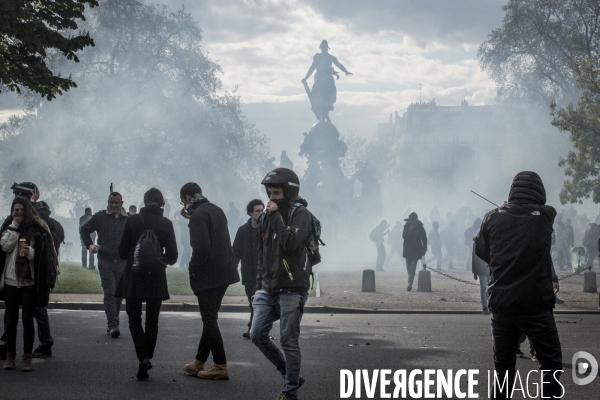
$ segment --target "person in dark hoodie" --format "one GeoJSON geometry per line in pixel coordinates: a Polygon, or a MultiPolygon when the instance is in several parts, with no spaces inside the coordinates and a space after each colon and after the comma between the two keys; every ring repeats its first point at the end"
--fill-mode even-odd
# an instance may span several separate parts
{"type": "Polygon", "coordinates": [[[264,203],[259,199],[255,199],[250,201],[246,207],[247,215],[250,217],[246,223],[238,228],[232,247],[236,267],[241,260],[241,274],[242,281],[250,306],[251,313],[247,332],[243,333],[243,337],[250,338],[250,331],[253,314],[252,298],[256,289],[256,283],[258,259],[259,236],[260,234],[259,220],[264,210],[264,203]]]}
{"type": "Polygon", "coordinates": [[[267,205],[267,214],[261,221],[261,229],[256,293],[253,301],[254,315],[250,335],[252,341],[277,369],[284,380],[284,387],[276,399],[281,400],[298,399],[298,390],[305,380],[300,377],[301,353],[299,345],[300,325],[310,286],[311,265],[306,247],[312,228],[312,219],[307,207],[308,203],[299,196],[300,183],[296,174],[287,168],[276,168],[268,173],[261,183],[265,187],[270,200],[267,205]],[[283,353],[269,336],[273,323],[280,319],[280,342],[283,353]]]}
{"type": "Polygon", "coordinates": [[[118,249],[120,258],[127,261],[116,291],[115,297],[126,299],[126,310],[129,320],[129,327],[139,362],[137,380],[144,380],[148,378],[148,370],[152,368],[151,360],[153,356],[158,334],[158,321],[162,302],[170,298],[167,285],[166,270],[167,265],[172,265],[177,261],[178,253],[174,229],[171,221],[163,216],[164,198],[161,192],[155,188],[151,188],[144,195],[144,207],[138,212],[127,219],[118,249]],[[160,266],[144,273],[139,269],[134,271],[134,255],[137,248],[137,243],[147,229],[153,230],[156,235],[161,253],[160,266]],[[142,303],[146,303],[145,331],[142,325],[142,303]]]}
{"type": "Polygon", "coordinates": [[[229,380],[229,376],[223,342],[218,323],[218,313],[222,300],[229,285],[241,281],[234,260],[226,217],[222,209],[210,202],[202,193],[200,186],[196,183],[191,182],[184,185],[180,190],[181,203],[186,207],[181,211],[181,215],[189,219],[190,242],[192,250],[191,259],[189,263],[189,275],[191,288],[197,297],[203,324],[203,330],[195,359],[184,366],[184,371],[203,379],[229,380]],[[214,364],[207,372],[203,369],[210,353],[212,353],[214,364]]]}
{"type": "Polygon", "coordinates": [[[402,236],[404,240],[403,249],[403,256],[406,260],[408,276],[408,284],[407,291],[411,291],[415,275],[417,262],[427,253],[427,236],[422,222],[418,219],[418,215],[413,211],[406,220],[404,227],[402,236]]]}
{"type": "Polygon", "coordinates": [[[522,333],[526,334],[531,341],[541,365],[543,394],[549,398],[562,395],[562,388],[559,382],[562,359],[561,346],[553,313],[555,298],[552,277],[552,265],[551,252],[553,224],[556,213],[554,208],[546,205],[546,193],[541,179],[537,173],[526,171],[517,174],[513,180],[509,194],[508,202],[486,214],[475,240],[475,254],[489,265],[490,279],[488,290],[488,304],[491,314],[495,370],[499,382],[509,382],[502,388],[495,384],[493,398],[509,398],[514,384],[517,346],[522,333]]]}

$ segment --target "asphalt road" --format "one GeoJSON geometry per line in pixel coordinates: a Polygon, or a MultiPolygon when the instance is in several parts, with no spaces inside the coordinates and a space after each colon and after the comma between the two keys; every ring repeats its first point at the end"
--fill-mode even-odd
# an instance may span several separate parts
{"type": "MultiPolygon", "coordinates": [[[[200,318],[198,313],[174,312],[161,314],[159,339],[148,381],[138,382],[135,378],[137,363],[131,338],[127,326],[127,316],[122,312],[122,335],[117,339],[108,338],[103,311],[85,311],[51,310],[50,317],[55,342],[53,358],[35,359],[32,373],[23,373],[18,369],[11,371],[0,370],[0,399],[242,399],[275,400],[283,383],[275,369],[249,340],[242,338],[247,322],[247,314],[221,313],[220,324],[224,339],[231,377],[229,381],[207,381],[183,374],[182,366],[194,359],[201,328],[200,318]]],[[[302,374],[307,382],[300,390],[300,400],[340,399],[340,370],[368,369],[371,376],[374,369],[407,370],[420,369],[479,369],[477,392],[483,398],[487,398],[487,374],[493,367],[489,316],[478,315],[401,315],[305,314],[302,325],[301,343],[303,360],[302,374]]],[[[576,351],[587,351],[600,360],[600,316],[590,315],[572,316],[556,316],[563,350],[565,399],[600,399],[600,377],[585,387],[574,385],[571,376],[571,358],[576,351]]],[[[539,365],[528,359],[518,359],[518,367],[524,380],[528,372],[539,365]]],[[[279,325],[275,324],[273,332],[277,341],[279,325]]],[[[19,331],[18,350],[22,345],[22,335],[19,331]]],[[[379,398],[379,388],[373,398],[379,398]]],[[[363,388],[361,398],[367,398],[363,388]]],[[[528,398],[519,394],[514,398],[528,398]]],[[[463,379],[462,389],[467,389],[463,379]]]]}

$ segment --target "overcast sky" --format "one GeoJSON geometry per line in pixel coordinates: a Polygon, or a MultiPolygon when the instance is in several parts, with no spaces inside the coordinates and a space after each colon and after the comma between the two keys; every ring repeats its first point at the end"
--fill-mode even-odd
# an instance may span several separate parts
{"type": "MultiPolygon", "coordinates": [[[[210,57],[221,65],[224,73],[221,77],[225,88],[230,90],[237,86],[248,120],[271,139],[273,155],[277,156],[283,148],[291,155],[296,154],[305,131],[316,121],[301,82],[321,41],[328,40],[331,52],[354,75],[346,77],[342,74],[337,84],[338,100],[331,118],[343,136],[351,131],[363,137],[370,137],[377,123],[387,121],[387,116],[396,110],[402,113],[410,103],[419,100],[419,83],[422,84],[423,101],[435,98],[438,105],[458,105],[463,98],[473,105],[493,104],[495,86],[479,67],[476,55],[478,47],[492,30],[499,27],[503,16],[501,6],[507,1],[493,0],[355,1],[321,0],[161,0],[172,8],[185,7],[198,21],[204,32],[204,43],[210,57]]],[[[0,109],[4,109],[4,118],[7,109],[16,108],[13,102],[0,95],[0,109]]]]}

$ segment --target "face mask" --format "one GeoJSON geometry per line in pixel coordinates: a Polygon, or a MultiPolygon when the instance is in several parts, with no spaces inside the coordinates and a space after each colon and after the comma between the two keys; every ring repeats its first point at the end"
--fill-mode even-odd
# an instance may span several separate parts
{"type": "Polygon", "coordinates": [[[277,205],[278,209],[280,209],[289,208],[291,205],[290,201],[288,199],[284,198],[282,199],[271,200],[277,205]]]}

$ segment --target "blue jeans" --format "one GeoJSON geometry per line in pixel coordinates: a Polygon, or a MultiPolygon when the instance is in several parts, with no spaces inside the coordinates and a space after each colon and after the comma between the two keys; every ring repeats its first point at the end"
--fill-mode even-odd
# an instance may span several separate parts
{"type": "Polygon", "coordinates": [[[297,390],[298,392],[301,361],[301,353],[299,345],[300,325],[304,307],[308,296],[308,292],[299,292],[289,293],[285,292],[275,293],[268,293],[262,289],[255,293],[252,304],[254,312],[250,334],[252,341],[278,370],[284,379],[285,385],[282,393],[294,399],[298,399],[297,390]],[[280,320],[280,343],[284,354],[270,338],[269,334],[273,324],[276,320],[280,320]]]}
{"type": "Polygon", "coordinates": [[[478,275],[478,278],[480,286],[480,294],[482,309],[484,311],[490,311],[488,310],[487,301],[487,290],[489,278],[489,275],[478,275]]]}

